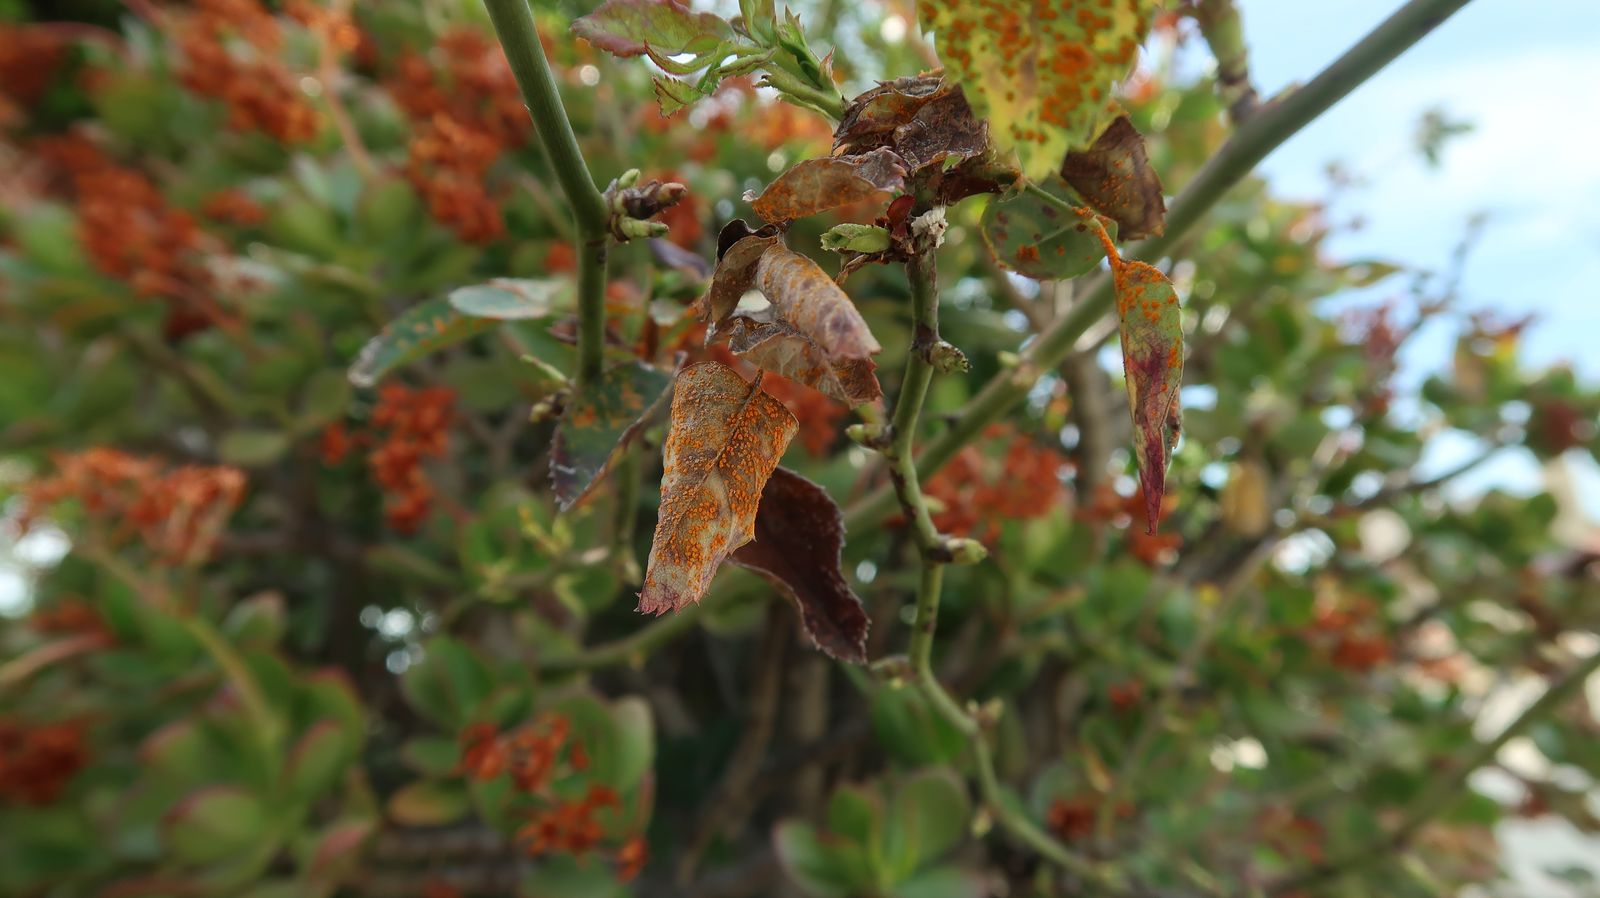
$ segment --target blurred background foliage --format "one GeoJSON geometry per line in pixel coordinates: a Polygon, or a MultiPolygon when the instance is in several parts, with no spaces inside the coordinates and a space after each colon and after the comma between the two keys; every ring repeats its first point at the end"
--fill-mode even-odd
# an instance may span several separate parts
{"type": "MultiPolygon", "coordinates": [[[[546,477],[551,420],[530,416],[558,387],[538,364],[572,370],[571,302],[398,367],[376,387],[353,387],[345,372],[374,332],[412,307],[490,277],[569,278],[575,266],[568,215],[479,4],[460,0],[325,5],[314,1],[2,3],[0,34],[0,455],[12,568],[28,587],[0,621],[0,894],[33,896],[652,895],[978,896],[1079,894],[1076,880],[992,829],[969,792],[970,746],[892,678],[830,662],[797,639],[793,611],[762,581],[731,571],[705,608],[649,625],[632,612],[659,481],[659,421],[590,502],[558,515],[546,477]]],[[[1600,453],[1600,391],[1562,367],[1531,370],[1517,355],[1525,323],[1462,305],[1457,275],[1476,233],[1466,221],[1455,269],[1423,272],[1398,259],[1336,259],[1320,247],[1341,224],[1252,180],[1233,191],[1165,264],[1186,303],[1186,418],[1161,529],[1140,527],[1116,357],[1087,346],[928,483],[941,530],[984,540],[990,561],[949,571],[940,673],[960,696],[1001,708],[992,739],[1006,795],[1076,852],[1110,863],[1142,894],[1396,895],[1516,894],[1498,875],[1497,823],[1546,816],[1593,833],[1598,725],[1568,673],[1595,657],[1600,542],[1559,487],[1562,459],[1600,453]],[[1525,447],[1552,471],[1549,493],[1445,499],[1449,482],[1507,447],[1525,447]],[[1424,321],[1459,329],[1453,365],[1414,391],[1395,386],[1396,354],[1424,321]],[[1468,436],[1483,452],[1440,476],[1415,473],[1430,440],[1468,436]],[[1331,313],[1326,298],[1379,284],[1389,300],[1331,313]]],[[[690,186],[664,241],[619,245],[611,255],[609,353],[655,359],[700,346],[687,305],[702,289],[718,232],[776,172],[829,149],[831,124],[735,79],[699,105],[663,119],[651,101],[648,65],[616,61],[566,34],[588,3],[558,1],[535,10],[586,157],[601,184],[631,167],[690,186]]],[[[1072,308],[1074,285],[1004,274],[978,237],[982,197],[954,207],[942,265],[943,335],[973,360],[973,372],[935,381],[932,417],[958,407],[1037,331],[1072,308]]],[[[1167,13],[1122,95],[1170,192],[1180,189],[1230,132],[1195,24],[1167,13]]],[[[796,7],[848,95],[933,62],[903,3],[800,3],[796,7]]],[[[848,534],[847,573],[872,614],[871,657],[898,652],[916,583],[910,537],[893,517],[848,534]]],[[[883,476],[841,433],[852,417],[832,399],[768,377],[803,426],[786,460],[848,505],[883,476]]],[[[894,268],[866,267],[847,286],[892,360],[909,346],[907,285],[894,268]]],[[[808,253],[836,220],[869,221],[883,209],[868,205],[796,223],[788,244],[808,253]]],[[[1418,151],[1433,159],[1461,126],[1437,111],[1419,125],[1418,151]]],[[[1579,894],[1600,894],[1576,865],[1556,872],[1579,894]]]]}

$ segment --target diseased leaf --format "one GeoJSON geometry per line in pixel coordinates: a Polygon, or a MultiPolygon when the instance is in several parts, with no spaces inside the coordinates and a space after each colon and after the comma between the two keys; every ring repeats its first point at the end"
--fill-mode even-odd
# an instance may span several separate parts
{"type": "Polygon", "coordinates": [[[659,402],[664,398],[673,381],[670,373],[637,361],[631,361],[608,369],[600,379],[578,391],[568,402],[555,430],[550,459],[551,483],[560,506],[564,511],[577,503],[603,478],[615,455],[629,441],[659,402]]]}
{"type": "Polygon", "coordinates": [[[446,299],[435,299],[414,307],[392,321],[364,346],[348,373],[349,380],[357,387],[372,387],[389,372],[417,359],[491,329],[499,325],[495,320],[466,316],[456,311],[446,299]]]}
{"type": "Polygon", "coordinates": [[[744,294],[755,288],[756,266],[769,249],[778,244],[781,238],[776,228],[769,227],[752,232],[743,221],[736,219],[724,227],[719,237],[719,257],[703,308],[703,319],[714,326],[731,314],[744,294]]]}
{"type": "Polygon", "coordinates": [[[1135,435],[1135,453],[1145,496],[1148,532],[1154,533],[1165,491],[1165,476],[1176,437],[1184,357],[1180,307],[1174,287],[1158,269],[1140,261],[1118,261],[1113,267],[1125,378],[1135,435]]]}
{"type": "Polygon", "coordinates": [[[762,390],[759,382],[746,382],[734,369],[710,360],[688,367],[679,376],[672,403],[671,429],[665,445],[660,509],[638,610],[658,614],[700,601],[722,561],[755,536],[755,519],[763,488],[798,428],[798,421],[780,402],[762,390]]]}
{"type": "Polygon", "coordinates": [[[880,148],[860,155],[816,158],[802,161],[782,174],[751,202],[753,209],[762,219],[772,222],[790,221],[870,198],[881,192],[904,189],[905,161],[888,148],[880,148]]]}
{"type": "MultiPolygon", "coordinates": [[[[1105,258],[1105,251],[1096,229],[1086,218],[1077,216],[1027,192],[1008,200],[991,199],[982,216],[980,229],[986,243],[1002,265],[1020,274],[1037,279],[1071,279],[1092,270],[1105,258]]],[[[1039,186],[1066,201],[1068,191],[1059,178],[1053,176],[1039,186]]],[[[1111,234],[1115,238],[1115,225],[1110,225],[1111,234]]]]}
{"type": "Polygon", "coordinates": [[[1129,72],[1145,35],[1154,5],[1153,0],[1054,0],[1021,4],[1013,0],[918,0],[919,19],[937,35],[938,48],[948,78],[961,86],[974,110],[989,122],[991,138],[1003,149],[1016,149],[1024,174],[1034,180],[1056,170],[1067,151],[1090,144],[1104,119],[1112,85],[1129,72]]]}
{"type": "Polygon", "coordinates": [[[734,314],[717,330],[716,339],[726,336],[729,348],[735,355],[758,366],[813,388],[852,407],[882,399],[882,389],[875,375],[876,365],[870,358],[845,359],[837,362],[830,360],[826,349],[781,318],[770,307],[759,312],[734,314]]]}
{"type": "Polygon", "coordinates": [[[882,82],[877,87],[862,94],[850,103],[835,132],[834,155],[861,154],[884,148],[892,150],[903,159],[909,174],[932,166],[952,164],[985,154],[989,148],[987,124],[976,118],[961,89],[935,73],[882,82]]]}
{"type": "Polygon", "coordinates": [[[499,320],[521,320],[548,317],[558,308],[568,305],[573,291],[573,284],[565,279],[518,279],[500,278],[481,284],[458,288],[448,295],[449,306],[466,316],[499,320]]]}
{"type": "Polygon", "coordinates": [[[785,592],[797,606],[805,633],[819,649],[836,659],[865,664],[869,619],[859,598],[850,589],[839,568],[844,535],[841,512],[825,490],[800,475],[781,467],[775,470],[763,490],[755,522],[755,539],[737,549],[729,560],[740,566],[759,572],[785,592]]]}
{"type": "Polygon", "coordinates": [[[881,347],[859,312],[841,288],[810,258],[792,251],[779,243],[763,252],[757,265],[755,285],[772,304],[777,314],[796,330],[823,347],[832,362],[854,359],[865,359],[880,351],[881,347]]]}
{"type": "Polygon", "coordinates": [[[572,30],[575,35],[617,56],[630,57],[645,54],[648,47],[663,55],[700,54],[711,50],[724,41],[734,39],[735,35],[727,22],[712,13],[694,11],[679,0],[608,0],[591,13],[573,22],[572,30]]]}
{"type": "Polygon", "coordinates": [[[1144,139],[1125,115],[1112,122],[1088,150],[1068,152],[1061,169],[1061,177],[1094,209],[1118,223],[1122,239],[1135,240],[1163,233],[1165,209],[1160,178],[1148,161],[1144,139]]]}

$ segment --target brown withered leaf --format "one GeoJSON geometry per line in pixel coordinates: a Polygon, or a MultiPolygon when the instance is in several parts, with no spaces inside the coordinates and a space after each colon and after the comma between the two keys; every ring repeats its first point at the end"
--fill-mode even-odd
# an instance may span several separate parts
{"type": "Polygon", "coordinates": [[[753,232],[739,219],[724,227],[719,238],[719,257],[702,311],[703,319],[714,326],[731,314],[742,296],[755,287],[756,266],[768,250],[779,243],[781,238],[777,228],[766,227],[753,232]]]}
{"type": "Polygon", "coordinates": [[[905,161],[889,148],[879,148],[863,154],[817,158],[802,161],[782,174],[751,202],[756,215],[769,222],[787,222],[873,197],[879,193],[903,189],[906,170],[905,161]]]}
{"type": "Polygon", "coordinates": [[[917,112],[942,87],[943,77],[938,72],[900,78],[879,84],[850,101],[835,131],[834,154],[858,153],[889,144],[895,129],[911,120],[917,112]]]}
{"type": "Polygon", "coordinates": [[[755,536],[755,520],[764,487],[799,426],[795,417],[776,399],[726,365],[710,360],[686,368],[679,376],[672,401],[671,427],[665,446],[660,509],[638,607],[639,612],[660,614],[700,601],[722,561],[755,536]]]}
{"type": "Polygon", "coordinates": [[[764,575],[797,605],[805,633],[820,650],[837,659],[859,664],[866,663],[866,642],[870,622],[859,597],[852,592],[839,567],[845,532],[840,511],[824,488],[781,466],[774,471],[763,490],[755,524],[755,538],[732,553],[731,562],[764,575]]]}
{"type": "Polygon", "coordinates": [[[1087,150],[1068,152],[1062,165],[1061,175],[1092,208],[1117,222],[1123,240],[1133,240],[1163,233],[1165,210],[1161,181],[1148,159],[1144,140],[1125,115],[1112,122],[1087,150]]]}
{"type": "Polygon", "coordinates": [[[859,312],[841,288],[811,259],[778,244],[770,247],[761,257],[757,267],[755,285],[771,303],[777,315],[798,331],[825,349],[828,359],[834,362],[855,359],[866,359],[882,349],[859,312]]]}
{"type": "Polygon", "coordinates": [[[870,358],[854,358],[832,361],[823,347],[780,317],[769,307],[758,312],[733,314],[717,331],[716,339],[726,337],[730,350],[737,356],[768,370],[813,388],[852,407],[882,399],[882,389],[875,375],[876,365],[870,358]]]}
{"type": "Polygon", "coordinates": [[[919,171],[925,168],[944,165],[949,160],[963,161],[983,155],[989,149],[988,126],[975,117],[961,89],[952,85],[947,85],[931,97],[915,113],[909,121],[895,128],[890,146],[907,161],[910,170],[919,171]]]}

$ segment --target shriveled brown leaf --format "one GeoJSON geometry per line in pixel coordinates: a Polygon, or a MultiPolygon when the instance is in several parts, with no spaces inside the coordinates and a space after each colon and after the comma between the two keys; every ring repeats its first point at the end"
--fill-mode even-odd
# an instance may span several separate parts
{"type": "Polygon", "coordinates": [[[943,82],[941,73],[933,72],[883,82],[859,95],[850,101],[835,131],[834,153],[858,153],[888,144],[895,129],[909,121],[924,104],[939,91],[943,82]]]}
{"type": "Polygon", "coordinates": [[[1068,152],[1061,169],[1061,175],[1092,208],[1117,222],[1123,240],[1133,240],[1163,233],[1165,208],[1161,182],[1158,175],[1149,162],[1143,138],[1125,115],[1114,120],[1087,150],[1068,152]]]}
{"type": "Polygon", "coordinates": [[[737,549],[730,558],[731,563],[756,571],[778,586],[797,605],[805,633],[820,650],[835,658],[857,664],[866,663],[866,642],[870,622],[860,599],[853,592],[839,569],[844,535],[841,511],[823,488],[796,473],[779,466],[766,483],[755,520],[755,539],[737,549]]]}
{"type": "Polygon", "coordinates": [[[810,159],[799,163],[782,174],[751,202],[754,212],[768,222],[784,222],[806,217],[841,206],[868,199],[880,193],[903,189],[906,170],[905,161],[889,148],[879,148],[863,154],[810,159]]]}
{"type": "Polygon", "coordinates": [[[719,257],[703,309],[703,319],[714,326],[731,314],[742,296],[755,287],[756,265],[768,250],[779,243],[781,238],[777,229],[770,227],[752,231],[742,221],[736,220],[724,228],[719,239],[719,257]]]}
{"type": "Polygon", "coordinates": [[[876,365],[870,358],[856,358],[832,361],[823,347],[768,308],[754,313],[738,313],[730,317],[718,331],[718,339],[726,336],[729,348],[735,355],[768,370],[813,388],[833,398],[854,406],[881,400],[883,393],[875,375],[876,365]]]}
{"type": "Polygon", "coordinates": [[[798,421],[780,402],[724,364],[709,360],[689,367],[679,375],[672,402],[670,431],[665,446],[660,510],[638,608],[640,612],[660,614],[700,601],[719,566],[732,552],[754,538],[756,513],[765,484],[798,428],[798,421]]]}
{"type": "Polygon", "coordinates": [[[771,303],[776,314],[796,330],[824,348],[832,362],[867,358],[881,350],[881,346],[871,333],[860,313],[841,288],[811,259],[779,244],[771,247],[762,255],[757,266],[755,285],[771,303]]]}

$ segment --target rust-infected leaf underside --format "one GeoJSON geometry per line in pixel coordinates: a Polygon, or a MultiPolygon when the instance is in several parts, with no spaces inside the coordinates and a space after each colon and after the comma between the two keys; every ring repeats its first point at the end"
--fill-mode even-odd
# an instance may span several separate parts
{"type": "Polygon", "coordinates": [[[755,517],[766,482],[798,429],[798,421],[780,402],[721,363],[710,361],[691,366],[680,373],[672,401],[671,428],[665,447],[660,510],[638,608],[640,612],[660,614],[700,601],[719,566],[732,552],[755,537],[755,517]]]}

